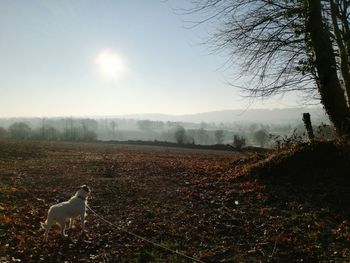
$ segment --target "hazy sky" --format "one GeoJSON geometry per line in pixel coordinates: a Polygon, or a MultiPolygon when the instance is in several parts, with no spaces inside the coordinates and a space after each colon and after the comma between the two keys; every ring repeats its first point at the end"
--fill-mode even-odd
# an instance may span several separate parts
{"type": "MultiPolygon", "coordinates": [[[[209,54],[210,50],[205,46],[200,44],[209,29],[204,28],[184,29],[183,17],[176,15],[170,6],[177,7],[186,6],[185,0],[169,1],[151,0],[0,0],[0,91],[0,117],[27,116],[63,116],[112,115],[138,113],[156,113],[179,114],[203,112],[216,110],[246,108],[250,102],[241,98],[238,90],[227,85],[226,80],[230,72],[220,69],[225,60],[222,56],[209,54]]],[[[296,105],[294,96],[288,96],[281,102],[277,98],[262,103],[257,101],[251,108],[259,108],[287,107],[296,105]]]]}

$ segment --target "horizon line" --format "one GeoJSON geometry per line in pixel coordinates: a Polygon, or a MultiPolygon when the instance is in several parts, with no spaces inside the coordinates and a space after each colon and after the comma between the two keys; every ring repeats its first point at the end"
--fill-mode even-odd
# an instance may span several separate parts
{"type": "Polygon", "coordinates": [[[302,106],[298,107],[289,107],[277,108],[279,107],[271,108],[260,108],[238,109],[231,109],[217,110],[207,111],[192,113],[185,113],[181,114],[152,112],[148,113],[134,113],[112,114],[106,114],[96,115],[92,114],[86,115],[73,115],[75,114],[67,115],[58,115],[44,116],[36,115],[20,116],[22,115],[16,116],[0,116],[0,119],[21,119],[40,118],[40,119],[49,118],[95,118],[93,119],[100,118],[108,118],[125,117],[141,115],[158,115],[165,116],[180,117],[185,116],[198,115],[210,113],[214,113],[232,111],[242,111],[242,115],[245,112],[255,110],[269,111],[278,110],[287,110],[310,109],[322,109],[322,106],[302,106]]]}

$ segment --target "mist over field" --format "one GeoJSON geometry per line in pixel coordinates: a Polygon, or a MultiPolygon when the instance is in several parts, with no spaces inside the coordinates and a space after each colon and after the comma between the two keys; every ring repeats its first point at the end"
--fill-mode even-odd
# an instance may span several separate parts
{"type": "Polygon", "coordinates": [[[233,110],[213,111],[194,114],[177,115],[155,114],[135,114],[123,115],[119,117],[134,119],[145,119],[159,121],[168,121],[189,122],[198,123],[203,122],[220,124],[221,123],[253,123],[251,122],[267,124],[282,124],[300,122],[302,114],[306,112],[310,113],[316,122],[329,122],[328,118],[322,108],[316,107],[300,107],[298,108],[286,108],[264,109],[249,109],[251,108],[233,110]]]}
{"type": "MultiPolygon", "coordinates": [[[[127,141],[132,140],[170,142],[176,143],[179,139],[175,134],[183,128],[182,143],[203,145],[226,144],[232,144],[235,135],[241,136],[246,139],[246,145],[257,145],[262,144],[254,138],[256,131],[262,131],[271,136],[290,136],[294,133],[305,137],[305,129],[301,119],[302,114],[306,111],[311,112],[315,127],[330,123],[321,108],[291,108],[289,109],[277,109],[269,110],[261,109],[235,110],[220,111],[186,115],[145,114],[117,116],[89,117],[82,118],[76,117],[36,118],[16,118],[0,119],[0,127],[2,127],[2,137],[52,140],[85,141],[127,141]]],[[[273,146],[274,140],[266,141],[263,146],[273,146]]]]}

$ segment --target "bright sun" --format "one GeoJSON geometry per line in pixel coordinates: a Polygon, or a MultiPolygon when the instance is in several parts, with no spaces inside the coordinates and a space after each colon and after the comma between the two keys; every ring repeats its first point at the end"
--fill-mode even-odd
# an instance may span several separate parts
{"type": "Polygon", "coordinates": [[[96,58],[96,63],[99,69],[100,73],[104,76],[108,78],[116,78],[120,76],[125,70],[125,66],[123,61],[121,57],[116,53],[115,53],[108,49],[105,49],[98,54],[96,58]]]}

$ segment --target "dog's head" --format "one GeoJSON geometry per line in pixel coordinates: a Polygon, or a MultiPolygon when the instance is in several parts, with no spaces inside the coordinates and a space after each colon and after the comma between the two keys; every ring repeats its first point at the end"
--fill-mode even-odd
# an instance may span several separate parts
{"type": "Polygon", "coordinates": [[[89,187],[87,185],[83,185],[79,187],[77,193],[77,195],[82,197],[85,198],[89,195],[91,191],[89,187]]]}
{"type": "Polygon", "coordinates": [[[87,185],[83,185],[79,187],[80,190],[84,190],[88,195],[91,191],[90,189],[87,185]]]}

